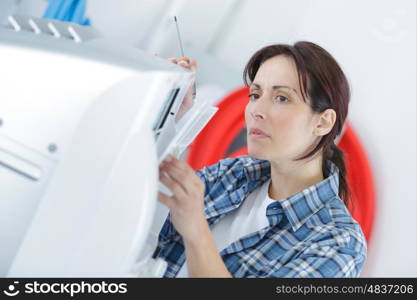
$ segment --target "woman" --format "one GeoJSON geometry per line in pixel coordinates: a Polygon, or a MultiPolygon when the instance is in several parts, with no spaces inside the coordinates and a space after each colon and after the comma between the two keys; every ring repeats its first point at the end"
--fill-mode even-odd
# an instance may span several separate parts
{"type": "MultiPolygon", "coordinates": [[[[162,257],[169,263],[164,277],[358,277],[366,256],[366,243],[362,230],[346,208],[349,196],[343,153],[333,142],[340,133],[347,115],[350,92],[346,77],[333,57],[321,47],[309,42],[298,42],[293,46],[280,44],[263,47],[251,57],[244,70],[244,82],[250,89],[245,113],[248,155],[220,160],[217,164],[195,171],[185,162],[173,158],[167,159],[160,165],[160,179],[173,193],[172,198],[159,192],[158,199],[169,208],[171,217],[166,220],[159,236],[159,243],[153,257],[162,257]]],[[[195,62],[191,60],[190,69],[195,69],[195,62]]],[[[187,104],[192,101],[189,94],[187,104]]]]}

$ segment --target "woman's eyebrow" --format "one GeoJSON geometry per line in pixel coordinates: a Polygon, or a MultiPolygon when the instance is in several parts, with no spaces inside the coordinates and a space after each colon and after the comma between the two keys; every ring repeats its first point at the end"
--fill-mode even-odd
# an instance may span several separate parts
{"type": "MultiPolygon", "coordinates": [[[[288,86],[282,85],[276,85],[272,86],[272,89],[275,90],[285,88],[285,89],[289,89],[293,91],[297,94],[298,94],[296,89],[293,88],[288,86]]],[[[255,87],[260,89],[261,87],[260,85],[256,83],[252,83],[251,86],[255,86],[255,87]]]]}

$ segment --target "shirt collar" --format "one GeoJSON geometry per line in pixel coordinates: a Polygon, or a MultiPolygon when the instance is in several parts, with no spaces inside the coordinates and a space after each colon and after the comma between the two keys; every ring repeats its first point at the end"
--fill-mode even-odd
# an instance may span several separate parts
{"type": "MultiPolygon", "coordinates": [[[[323,208],[328,201],[338,196],[339,182],[339,170],[335,164],[327,159],[326,164],[327,172],[328,176],[322,181],[303,190],[293,195],[270,205],[271,206],[277,205],[282,207],[282,210],[286,216],[293,230],[295,231],[301,227],[309,218],[323,208]]],[[[249,192],[263,183],[270,178],[270,162],[266,160],[261,160],[253,158],[252,163],[244,164],[244,171],[249,187],[247,192],[249,192]]]]}

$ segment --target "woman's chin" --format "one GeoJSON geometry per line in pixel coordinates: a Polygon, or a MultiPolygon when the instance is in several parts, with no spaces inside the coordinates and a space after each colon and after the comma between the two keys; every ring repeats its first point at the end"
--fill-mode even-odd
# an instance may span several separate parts
{"type": "Polygon", "coordinates": [[[250,156],[257,159],[265,160],[269,159],[266,157],[268,157],[265,152],[260,150],[261,149],[254,149],[248,148],[248,156],[250,156]]]}

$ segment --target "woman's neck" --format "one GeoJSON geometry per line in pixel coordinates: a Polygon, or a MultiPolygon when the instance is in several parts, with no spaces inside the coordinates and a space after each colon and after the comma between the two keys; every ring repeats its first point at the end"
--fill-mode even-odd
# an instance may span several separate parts
{"type": "Polygon", "coordinates": [[[315,185],[324,179],[322,168],[322,156],[318,156],[313,159],[308,161],[271,161],[271,180],[268,191],[270,199],[280,200],[293,195],[312,185],[315,185]]]}

